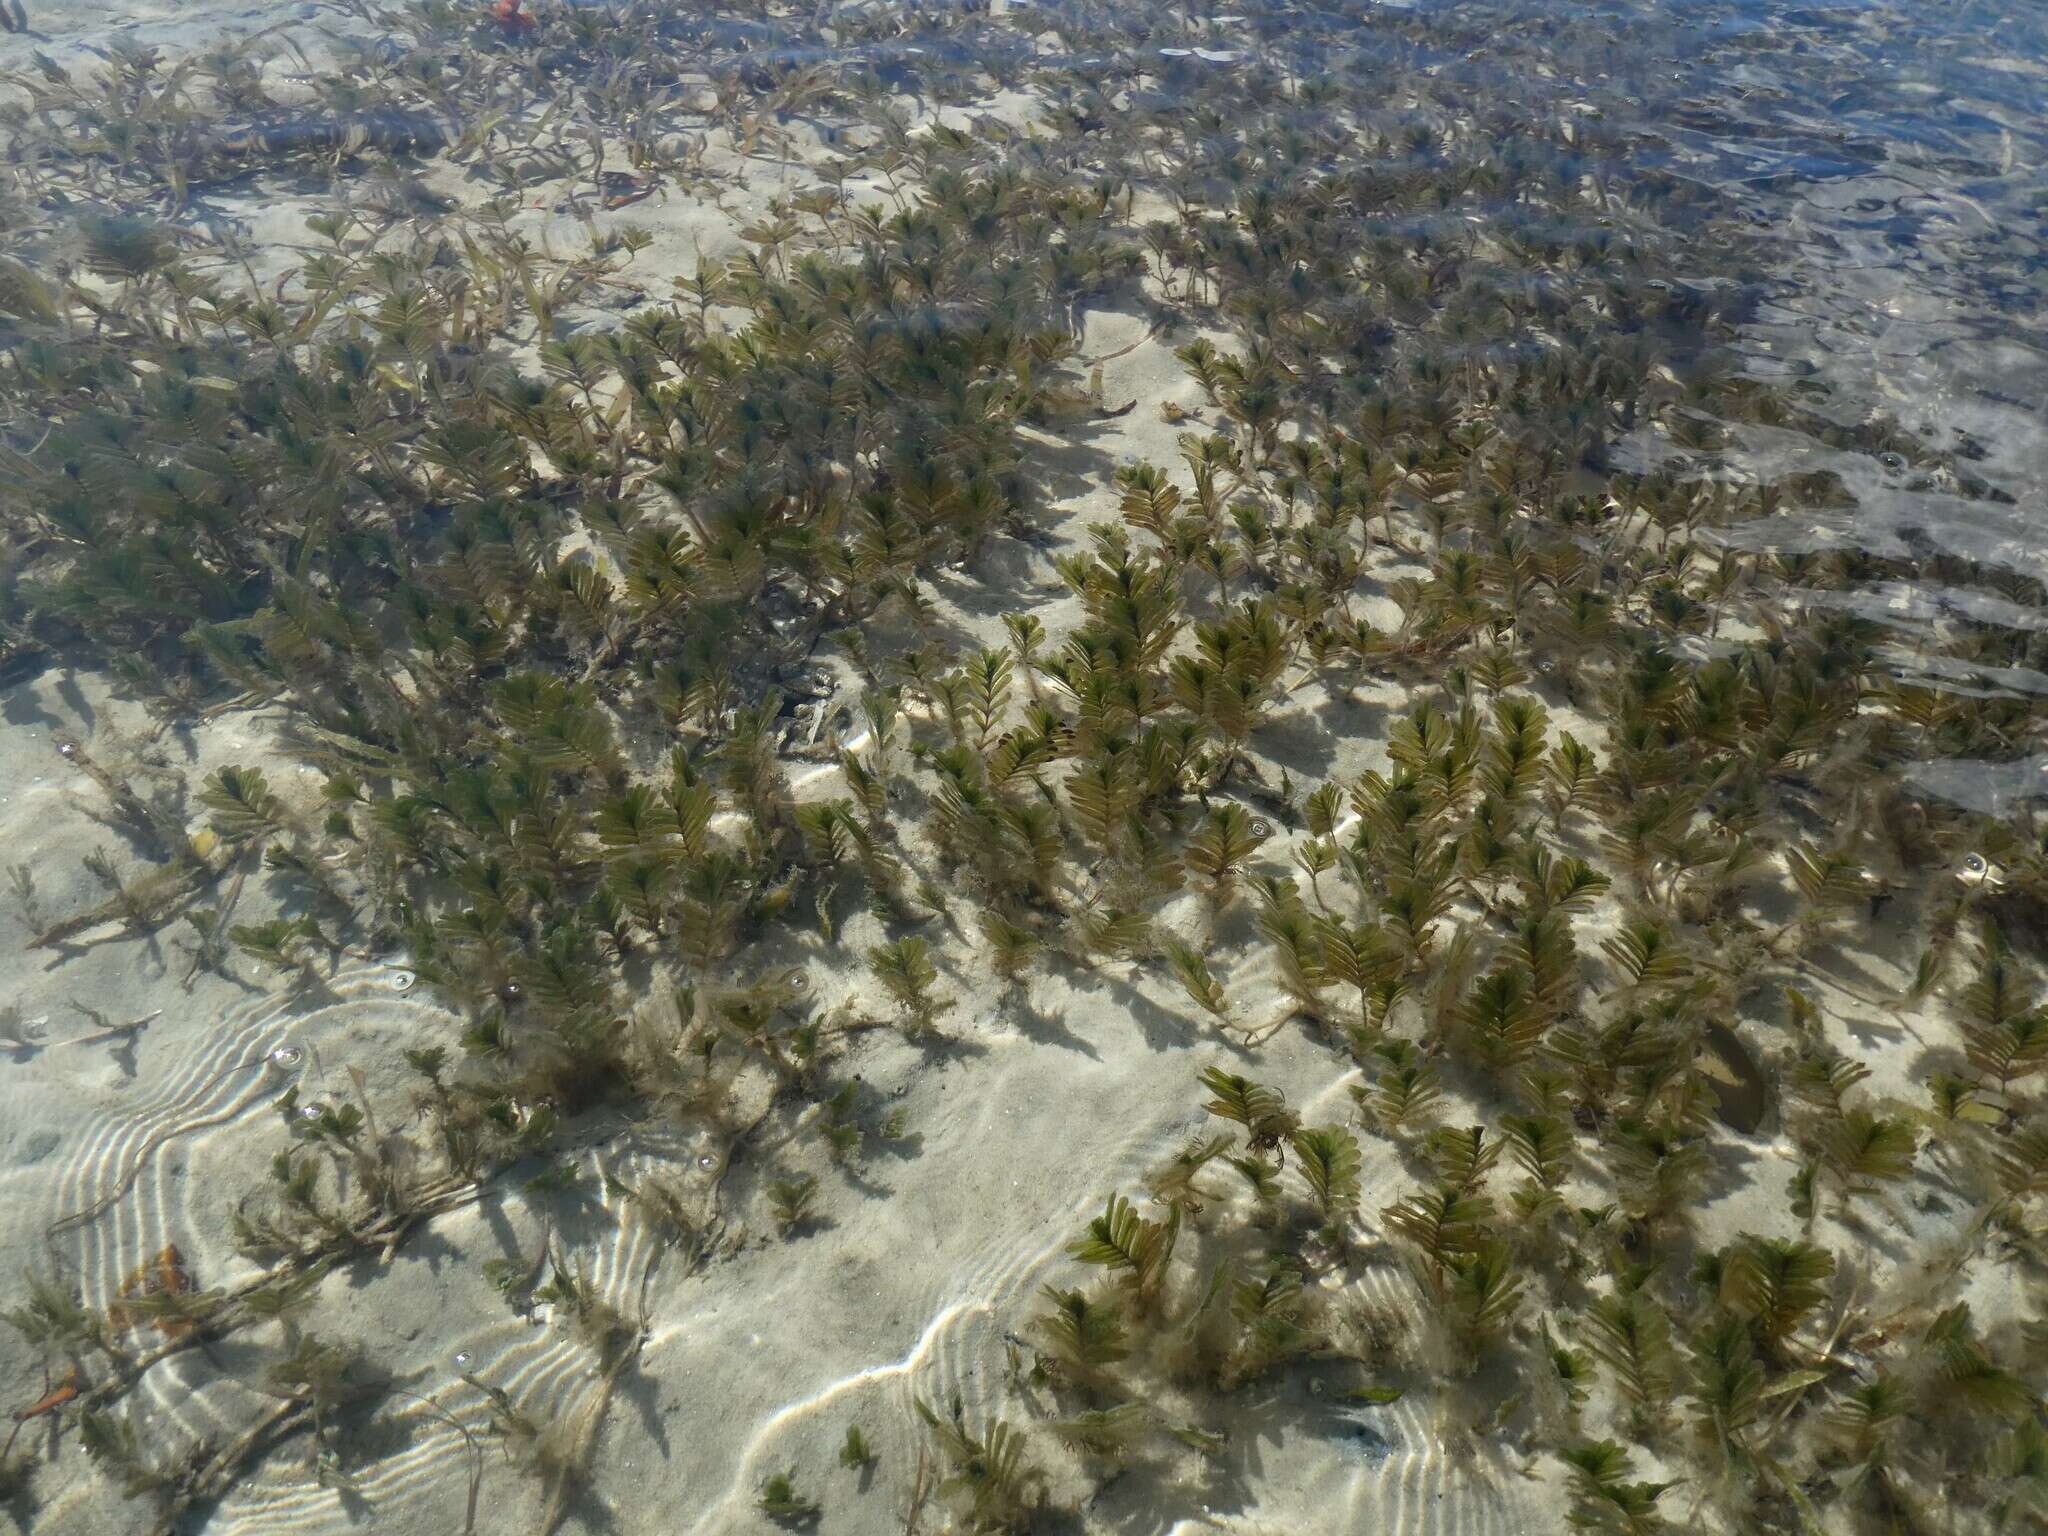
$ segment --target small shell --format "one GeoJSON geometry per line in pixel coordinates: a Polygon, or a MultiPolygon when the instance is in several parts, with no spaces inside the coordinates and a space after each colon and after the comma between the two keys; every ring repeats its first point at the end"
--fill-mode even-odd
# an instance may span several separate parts
{"type": "Polygon", "coordinates": [[[2005,875],[2002,867],[1985,859],[1982,855],[1974,852],[1965,856],[1955,878],[1968,889],[1982,889],[1993,893],[2001,889],[2006,885],[2005,875]]]}

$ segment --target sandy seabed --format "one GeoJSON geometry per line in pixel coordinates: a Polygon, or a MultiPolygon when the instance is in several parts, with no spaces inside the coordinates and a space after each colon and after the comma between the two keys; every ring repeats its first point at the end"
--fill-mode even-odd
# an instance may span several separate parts
{"type": "MultiPolygon", "coordinates": [[[[458,1532],[480,1466],[485,1530],[532,1529],[547,1494],[502,1463],[465,1373],[569,1415],[598,1388],[591,1357],[549,1306],[510,1311],[485,1274],[486,1261],[528,1262],[550,1241],[647,1331],[639,1362],[603,1422],[587,1487],[569,1505],[564,1530],[709,1534],[766,1527],[754,1504],[764,1477],[793,1467],[830,1532],[901,1532],[919,1453],[912,1397],[1013,1414],[1028,1395],[1006,1347],[1042,1283],[1075,1283],[1066,1248],[1113,1189],[1130,1190],[1203,1127],[1196,1073],[1214,1063],[1255,1073],[1310,1121],[1348,1119],[1357,1078],[1302,1028],[1280,1028],[1251,1052],[1197,1016],[1159,965],[1050,966],[1012,987],[962,942],[941,946],[945,1043],[929,1050],[881,1029],[862,1032],[837,1067],[898,1130],[842,1164],[826,1157],[814,1106],[772,1108],[731,1168],[712,1144],[651,1126],[601,1122],[578,1132],[579,1200],[561,1202],[495,1186],[376,1261],[327,1274],[314,1302],[321,1332],[346,1339],[409,1395],[382,1414],[345,1490],[321,1486],[288,1448],[269,1459],[198,1528],[224,1536],[458,1532]],[[666,1253],[605,1184],[655,1166],[713,1185],[726,1219],[716,1251],[693,1263],[666,1253]],[[810,1221],[785,1239],[766,1212],[769,1170],[815,1173],[820,1192],[810,1221]],[[849,1425],[861,1424],[880,1460],[857,1471],[834,1459],[849,1425]]],[[[0,1276],[58,1266],[100,1307],[168,1243],[206,1287],[253,1275],[231,1231],[238,1192],[262,1185],[279,1143],[278,1097],[405,1106],[404,1048],[460,1030],[395,955],[337,955],[308,987],[286,990],[248,964],[199,967],[178,925],[137,937],[112,926],[32,949],[40,925],[104,899],[86,857],[132,863],[98,786],[61,749],[66,740],[172,804],[223,764],[259,765],[287,803],[310,808],[319,787],[264,708],[167,723],[100,676],[58,663],[0,693],[0,850],[32,874],[35,906],[0,909],[0,994],[30,1033],[0,1064],[0,1276]]],[[[1169,1445],[1138,1474],[1091,1481],[1071,1458],[1047,1457],[1075,1531],[1548,1533],[1562,1529],[1562,1478],[1509,1442],[1453,1456],[1423,1397],[1371,1408],[1333,1406],[1313,1370],[1279,1373],[1209,1411],[1233,1448],[1220,1462],[1169,1445]]],[[[1111,471],[1122,461],[1177,462],[1169,402],[1198,424],[1206,404],[1173,350],[1193,337],[1115,310],[1086,314],[1076,376],[1100,361],[1102,399],[1138,408],[1065,431],[1027,429],[1027,474],[1049,490],[1032,540],[997,538],[972,562],[927,583],[937,626],[964,647],[1005,645],[1004,613],[1032,613],[1052,636],[1072,628],[1079,606],[1053,564],[1117,514],[1111,471]]],[[[1906,1006],[1912,946],[1878,920],[1811,978],[1829,1040],[1873,1069],[1872,1092],[1916,1094],[1906,1065],[1929,1026],[1906,1006]]],[[[629,274],[646,291],[742,245],[738,231],[808,176],[802,158],[727,156],[716,203],[674,188],[614,216],[653,235],[629,274]]],[[[1334,695],[1314,680],[1297,689],[1252,741],[1253,775],[1307,786],[1387,767],[1386,728],[1407,701],[1392,686],[1334,695]]],[[[121,37],[167,47],[284,22],[315,25],[319,8],[46,4],[5,53],[36,45],[63,56],[121,37]]],[[[255,1346],[237,1338],[175,1357],[142,1390],[170,1436],[205,1441],[238,1432],[262,1398],[239,1380],[255,1346]]],[[[1752,1135],[1718,1130],[1728,1166],[1693,1217],[1702,1245],[1779,1227],[1798,1153],[1770,1120],[1752,1135]]],[[[1229,972],[1234,1020],[1250,1033],[1291,1011],[1241,910],[1215,930],[1191,894],[1159,916],[1229,972]]],[[[829,945],[780,934],[761,963],[800,970],[826,1015],[884,1010],[860,958],[884,927],[859,912],[829,945]]],[[[1958,1230],[1964,1214],[1920,1177],[1855,1235],[1881,1291],[1958,1230]]],[[[38,1533],[148,1531],[147,1502],[124,1502],[67,1442],[39,1484],[38,1533]]],[[[860,681],[841,661],[815,665],[812,740],[789,739],[785,764],[800,801],[844,792],[816,739],[856,728],[860,681]]],[[[1401,1317],[1417,1305],[1406,1265],[1384,1245],[1319,1279],[1331,1305],[1401,1317]]],[[[260,269],[282,270],[305,207],[253,194],[206,208],[242,231],[260,269]]],[[[1365,1206],[1412,1182],[1391,1142],[1365,1137],[1365,1206]]],[[[0,1379],[34,1396],[32,1353],[0,1333],[0,1379]]],[[[240,889],[237,921],[271,916],[278,899],[259,874],[240,889]]],[[[1552,722],[1598,748],[1602,724],[1552,700],[1552,722]]],[[[1304,833],[1281,828],[1259,857],[1282,869],[1304,833]]],[[[1617,920],[1606,908],[1580,927],[1589,949],[1617,920]]],[[[580,230],[538,208],[535,232],[580,230]]],[[[1998,1317],[2002,1298],[1988,1282],[1979,1316],[1998,1317]]]]}

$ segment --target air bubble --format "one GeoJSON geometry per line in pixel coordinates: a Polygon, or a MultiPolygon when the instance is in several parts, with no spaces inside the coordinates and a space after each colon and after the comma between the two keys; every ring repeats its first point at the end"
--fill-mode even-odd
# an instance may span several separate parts
{"type": "Polygon", "coordinates": [[[796,991],[803,991],[808,989],[809,981],[807,974],[800,970],[792,970],[785,977],[786,984],[796,991]]]}
{"type": "Polygon", "coordinates": [[[1257,819],[1251,822],[1251,830],[1254,835],[1262,838],[1270,835],[1272,830],[1270,823],[1263,819],[1257,819]]]}
{"type": "Polygon", "coordinates": [[[698,1167],[703,1170],[709,1170],[716,1166],[716,1160],[712,1155],[704,1154],[699,1157],[697,1161],[698,1167]]]}
{"type": "Polygon", "coordinates": [[[1886,452],[1879,456],[1880,462],[1886,471],[1895,474],[1900,472],[1906,467],[1906,462],[1902,455],[1895,452],[1886,452]]]}
{"type": "Polygon", "coordinates": [[[269,1060],[273,1065],[287,1069],[295,1067],[303,1060],[303,1049],[294,1045],[282,1045],[269,1052],[269,1060]]]}
{"type": "Polygon", "coordinates": [[[417,979],[414,972],[400,969],[391,973],[388,983],[392,991],[402,993],[408,991],[415,985],[417,979]]]}
{"type": "Polygon", "coordinates": [[[311,1121],[319,1119],[325,1112],[325,1106],[317,1102],[309,1102],[299,1106],[298,1111],[299,1116],[302,1120],[311,1121]]]}
{"type": "Polygon", "coordinates": [[[1986,861],[1981,855],[1973,853],[1966,856],[1964,860],[1964,866],[1967,871],[1974,874],[1983,872],[1986,867],[1986,861]]]}
{"type": "Polygon", "coordinates": [[[67,759],[75,758],[78,750],[75,744],[70,742],[64,742],[58,746],[59,755],[67,759]]]}
{"type": "Polygon", "coordinates": [[[518,982],[507,982],[502,990],[504,998],[509,1001],[515,1001],[522,997],[524,989],[518,982]]]}
{"type": "Polygon", "coordinates": [[[472,1353],[467,1350],[458,1350],[453,1357],[454,1364],[459,1368],[466,1369],[472,1361],[472,1353]]]}

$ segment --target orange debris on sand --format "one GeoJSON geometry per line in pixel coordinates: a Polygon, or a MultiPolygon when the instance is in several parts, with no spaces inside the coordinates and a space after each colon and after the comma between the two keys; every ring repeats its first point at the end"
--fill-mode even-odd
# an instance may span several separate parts
{"type": "Polygon", "coordinates": [[[63,1381],[45,1391],[43,1396],[27,1407],[14,1412],[11,1417],[18,1425],[54,1412],[80,1395],[85,1385],[79,1368],[74,1365],[63,1381]]]}
{"type": "MultiPolygon", "coordinates": [[[[167,1244],[155,1258],[136,1266],[123,1281],[117,1294],[122,1297],[178,1296],[190,1293],[195,1288],[176,1244],[167,1244]]],[[[117,1303],[108,1308],[108,1321],[116,1330],[127,1330],[151,1323],[169,1339],[183,1338],[196,1330],[197,1324],[189,1320],[165,1317],[151,1318],[145,1309],[125,1307],[117,1303]]]]}
{"type": "Polygon", "coordinates": [[[80,1368],[74,1363],[63,1382],[50,1386],[47,1369],[45,1375],[46,1391],[33,1403],[12,1413],[13,1428],[0,1448],[0,1462],[4,1462],[12,1454],[15,1443],[25,1426],[35,1420],[54,1413],[81,1395],[85,1385],[80,1368]]]}

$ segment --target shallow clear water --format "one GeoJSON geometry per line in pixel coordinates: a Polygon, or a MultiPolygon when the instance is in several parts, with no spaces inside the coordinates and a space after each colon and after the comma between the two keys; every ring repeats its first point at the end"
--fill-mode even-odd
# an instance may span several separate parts
{"type": "Polygon", "coordinates": [[[2048,448],[2048,6],[1164,5],[95,8],[43,0],[0,35],[0,533],[0,830],[15,896],[0,920],[0,1275],[21,1275],[0,1365],[15,1422],[0,1508],[28,1531],[1196,1531],[1987,1530],[2040,1517],[2044,1015],[2048,448]],[[1751,1238],[1808,1246],[1818,1279],[1759,1302],[1751,1238]],[[1871,1383],[1898,1385],[1926,1437],[1857,1427],[1871,1383]],[[1269,1127],[1200,1072],[1220,1067],[1283,1095],[1269,1127]],[[1482,1202],[1418,1239],[1431,1192],[1482,1202]],[[1618,1365],[1615,1307],[1654,1337],[1618,1365]],[[1603,1479],[1581,1453],[1610,1439],[1633,1459],[1603,1479]],[[1099,1305],[1092,1347],[1056,1320],[1099,1305]],[[989,1424],[1025,1437],[1009,1478],[989,1424]]]}

